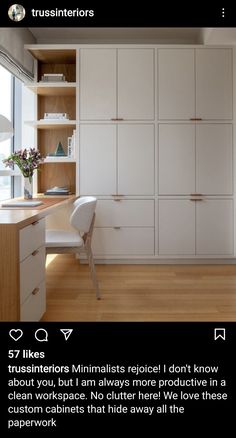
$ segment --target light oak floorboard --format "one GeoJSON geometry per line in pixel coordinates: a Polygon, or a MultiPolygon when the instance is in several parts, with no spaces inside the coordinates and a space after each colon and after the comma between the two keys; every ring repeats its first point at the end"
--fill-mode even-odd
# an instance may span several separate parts
{"type": "Polygon", "coordinates": [[[47,310],[42,321],[160,321],[236,321],[236,266],[232,265],[96,265],[96,271],[102,295],[101,301],[96,300],[95,294],[90,277],[88,265],[82,265],[71,255],[47,256],[47,310]]]}

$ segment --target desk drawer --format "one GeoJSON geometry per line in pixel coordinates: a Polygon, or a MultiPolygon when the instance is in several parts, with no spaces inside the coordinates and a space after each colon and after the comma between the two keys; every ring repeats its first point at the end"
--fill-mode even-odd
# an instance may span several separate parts
{"type": "Polygon", "coordinates": [[[45,248],[44,246],[36,250],[29,256],[20,263],[20,300],[22,304],[32,292],[45,278],[45,248]]]}
{"type": "Polygon", "coordinates": [[[94,230],[93,241],[93,251],[94,255],[154,255],[154,228],[143,228],[139,227],[135,228],[124,228],[126,227],[118,229],[110,228],[97,228],[94,230]]]}
{"type": "Polygon", "coordinates": [[[39,247],[44,245],[45,241],[45,219],[41,219],[41,220],[34,222],[26,227],[20,230],[20,261],[22,261],[23,260],[39,247]]]}
{"type": "Polygon", "coordinates": [[[126,227],[132,226],[133,227],[154,227],[154,200],[122,200],[118,201],[110,200],[98,200],[96,210],[96,218],[95,227],[113,227],[117,226],[126,227]]]}
{"type": "Polygon", "coordinates": [[[26,301],[21,305],[21,309],[20,320],[23,321],[39,321],[42,317],[46,310],[46,295],[45,282],[43,281],[34,292],[30,294],[26,301]]]}

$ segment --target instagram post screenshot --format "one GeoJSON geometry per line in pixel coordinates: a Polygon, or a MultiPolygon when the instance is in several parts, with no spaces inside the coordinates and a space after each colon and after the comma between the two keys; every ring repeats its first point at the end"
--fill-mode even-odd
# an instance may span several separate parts
{"type": "Polygon", "coordinates": [[[2,1],[0,7],[0,405],[0,433],[2,437],[78,435],[93,433],[110,436],[134,432],[163,435],[162,430],[189,435],[223,430],[228,437],[235,426],[236,398],[236,97],[236,7],[196,5],[189,6],[147,3],[143,4],[80,2],[20,2],[2,1]]]}

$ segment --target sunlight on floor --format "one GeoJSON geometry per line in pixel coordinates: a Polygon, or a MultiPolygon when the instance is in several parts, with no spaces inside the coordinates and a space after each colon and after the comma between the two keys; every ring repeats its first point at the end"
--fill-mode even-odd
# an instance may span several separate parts
{"type": "Polygon", "coordinates": [[[49,254],[48,256],[47,254],[46,261],[46,268],[48,267],[53,260],[55,260],[55,259],[57,256],[57,254],[49,254]]]}

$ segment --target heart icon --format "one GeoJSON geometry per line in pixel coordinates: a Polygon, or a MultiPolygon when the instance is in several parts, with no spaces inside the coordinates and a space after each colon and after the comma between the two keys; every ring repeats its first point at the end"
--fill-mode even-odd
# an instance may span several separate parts
{"type": "Polygon", "coordinates": [[[20,329],[13,329],[9,331],[9,333],[10,337],[15,341],[18,341],[23,335],[23,331],[20,329]]]}

